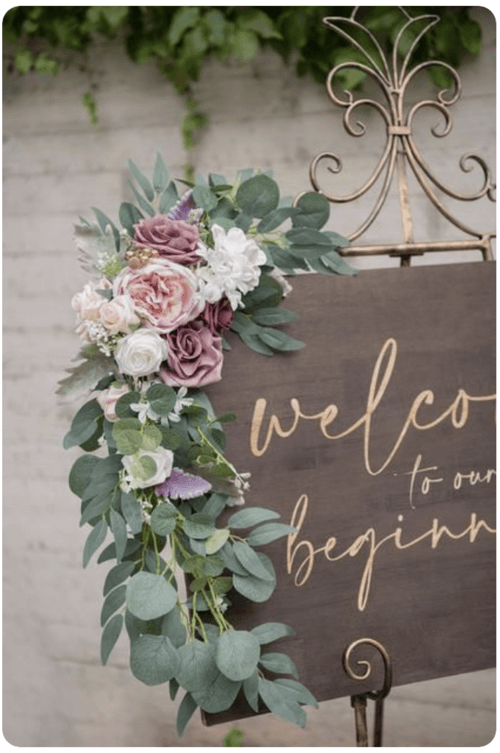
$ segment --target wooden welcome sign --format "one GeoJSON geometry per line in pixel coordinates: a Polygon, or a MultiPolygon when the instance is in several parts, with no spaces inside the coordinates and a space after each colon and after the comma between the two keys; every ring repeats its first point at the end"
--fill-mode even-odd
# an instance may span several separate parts
{"type": "MultiPolygon", "coordinates": [[[[393,658],[394,684],[403,684],[495,666],[495,654],[495,402],[495,268],[493,262],[369,271],[353,277],[296,276],[287,305],[301,317],[288,331],[306,343],[304,350],[268,358],[250,352],[236,337],[230,342],[234,352],[225,359],[223,383],[209,391],[218,414],[234,410],[239,420],[228,427],[228,455],[238,468],[252,473],[248,505],[273,507],[297,532],[266,547],[277,571],[278,585],[273,597],[263,605],[234,600],[232,620],[236,628],[250,629],[256,622],[279,621],[293,626],[297,634],[286,640],[286,649],[299,668],[301,679],[320,701],[379,688],[383,677],[375,671],[365,685],[348,680],[340,662],[344,648],[357,638],[370,637],[382,642],[393,658]]],[[[240,709],[206,718],[210,724],[247,714],[243,700],[240,709]]]]}

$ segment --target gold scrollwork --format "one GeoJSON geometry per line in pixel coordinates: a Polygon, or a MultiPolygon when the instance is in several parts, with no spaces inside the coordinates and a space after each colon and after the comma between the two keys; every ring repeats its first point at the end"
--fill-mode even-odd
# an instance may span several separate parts
{"type": "Polygon", "coordinates": [[[367,217],[355,231],[348,236],[351,241],[362,235],[374,221],[385,202],[396,170],[401,194],[406,189],[406,179],[402,173],[405,162],[410,166],[420,186],[434,206],[454,225],[465,233],[476,238],[485,238],[484,233],[469,226],[450,211],[436,194],[437,189],[455,200],[472,201],[486,196],[493,201],[495,188],[490,169],[480,156],[470,153],[464,154],[459,161],[460,169],[467,174],[477,167],[483,172],[481,189],[471,193],[460,193],[443,183],[432,171],[424,159],[413,138],[413,122],[416,114],[424,108],[432,108],[442,116],[443,122],[431,128],[432,135],[438,138],[446,137],[454,126],[449,108],[461,97],[461,81],[456,71],[449,64],[435,60],[426,61],[409,69],[410,60],[419,41],[440,19],[435,15],[424,15],[412,18],[404,9],[400,9],[405,19],[396,37],[390,60],[385,54],[373,33],[356,20],[357,6],[349,18],[327,17],[322,22],[349,41],[366,62],[355,61],[338,63],[329,73],[326,86],[329,98],[335,105],[345,109],[343,120],[345,130],[353,137],[363,137],[367,130],[365,123],[355,119],[358,109],[365,106],[376,110],[385,122],[386,139],[382,154],[370,176],[360,188],[348,194],[339,195],[331,193],[322,187],[318,174],[320,165],[325,164],[329,173],[338,174],[344,169],[340,157],[332,152],[322,152],[311,163],[309,174],[314,190],[323,194],[331,203],[343,203],[356,200],[368,192],[383,174],[382,183],[372,208],[367,217]],[[417,102],[405,113],[404,101],[409,84],[421,71],[438,65],[448,71],[454,81],[451,92],[447,89],[437,92],[436,99],[417,102]],[[333,90],[334,82],[339,73],[350,68],[363,72],[378,84],[383,95],[383,102],[365,97],[356,100],[351,92],[344,91],[342,97],[333,90]],[[403,39],[410,30],[412,41],[402,59],[397,55],[403,39]],[[362,33],[369,40],[368,49],[357,39],[362,33]]]}

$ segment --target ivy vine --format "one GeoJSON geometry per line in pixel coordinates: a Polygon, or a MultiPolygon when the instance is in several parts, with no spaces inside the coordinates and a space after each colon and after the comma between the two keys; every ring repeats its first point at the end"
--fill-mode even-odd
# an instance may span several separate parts
{"type": "MultiPolygon", "coordinates": [[[[4,56],[8,73],[25,75],[31,72],[55,75],[100,38],[121,40],[129,57],[137,64],[143,64],[153,59],[178,92],[186,98],[186,114],[181,125],[185,150],[196,149],[201,130],[208,122],[193,94],[192,83],[198,80],[203,66],[213,56],[222,61],[232,59],[248,65],[263,49],[270,48],[280,55],[285,64],[294,66],[298,76],[310,76],[323,85],[330,68],[354,55],[351,47],[322,24],[322,18],[330,15],[349,16],[354,6],[19,6],[7,11],[3,21],[4,56]]],[[[415,63],[436,57],[456,68],[467,55],[476,55],[481,47],[481,27],[470,15],[471,6],[411,7],[407,10],[414,15],[427,13],[440,14],[441,20],[419,44],[414,57],[415,63]]],[[[363,9],[363,23],[381,39],[388,50],[404,20],[397,6],[371,6],[363,9]]],[[[354,69],[342,72],[344,88],[353,89],[362,85],[363,73],[354,69]]],[[[93,92],[95,85],[81,97],[92,123],[97,122],[97,105],[93,92]]],[[[428,72],[436,85],[446,87],[451,82],[445,69],[431,67],[428,72]]]]}

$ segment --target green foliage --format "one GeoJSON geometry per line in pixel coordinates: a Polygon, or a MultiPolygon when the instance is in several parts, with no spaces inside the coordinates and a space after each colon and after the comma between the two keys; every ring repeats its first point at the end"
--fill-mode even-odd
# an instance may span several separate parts
{"type": "MultiPolygon", "coordinates": [[[[8,72],[24,75],[32,71],[54,74],[76,53],[84,52],[98,38],[120,38],[131,59],[139,65],[153,59],[179,92],[187,97],[187,112],[181,126],[185,149],[195,148],[201,130],[208,121],[191,94],[192,82],[197,81],[204,65],[213,55],[222,61],[232,57],[244,65],[254,60],[262,49],[273,49],[289,66],[293,60],[298,76],[308,75],[323,85],[330,69],[342,61],[355,59],[358,54],[344,39],[321,24],[326,16],[350,16],[354,6],[270,6],[256,7],[234,6],[169,6],[16,6],[5,14],[3,26],[4,39],[13,49],[5,54],[8,72]]],[[[414,63],[436,58],[456,67],[467,55],[477,55],[481,46],[481,28],[470,16],[471,6],[418,7],[408,9],[413,16],[429,13],[439,15],[442,20],[425,35],[415,52],[414,63]]],[[[388,51],[402,23],[403,17],[396,6],[371,6],[363,10],[363,20],[371,31],[381,36],[383,48],[388,51]]],[[[359,86],[365,75],[359,71],[347,68],[343,74],[343,84],[348,90],[359,86]]],[[[448,86],[451,78],[443,68],[431,67],[428,73],[438,86],[448,86]]],[[[92,123],[97,121],[97,108],[91,91],[81,97],[92,123]]],[[[413,37],[408,33],[403,41],[407,48],[413,37]]]]}
{"type": "Polygon", "coordinates": [[[238,728],[234,728],[225,735],[223,742],[224,747],[238,747],[242,746],[243,735],[243,731],[238,728]]]}

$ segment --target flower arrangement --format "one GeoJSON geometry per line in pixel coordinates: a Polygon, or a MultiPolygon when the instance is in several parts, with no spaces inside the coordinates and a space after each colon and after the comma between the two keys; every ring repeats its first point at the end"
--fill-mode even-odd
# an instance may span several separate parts
{"type": "Polygon", "coordinates": [[[291,287],[282,274],[311,269],[327,274],[353,274],[335,249],[348,242],[337,234],[320,230],[329,218],[329,204],[320,194],[304,194],[293,208],[289,200],[280,200],[279,188],[270,175],[241,170],[233,186],[217,174],[191,185],[181,199],[160,155],[156,158],[152,182],[130,161],[136,204],[124,202],[118,211],[122,230],[95,207],[96,223],[81,218],[74,231],[81,264],[94,277],[72,300],[82,345],[78,364],[60,384],[59,394],[89,389],[94,395],[75,415],[63,447],[80,446],[86,453],[74,462],[69,477],[70,488],[81,500],[81,523],[91,527],[83,552],[84,568],[100,548],[98,562],[115,561],[104,582],[101,657],[104,665],[125,626],[131,643],[130,664],[133,675],[149,686],[169,682],[172,700],[181,687],[185,693],[178,711],[177,728],[180,735],[197,707],[211,714],[229,709],[241,692],[255,713],[265,708],[303,726],[307,718],[301,704],[317,705],[313,696],[297,679],[297,669],[286,653],[266,651],[266,645],[293,633],[292,628],[277,622],[256,625],[249,631],[232,629],[227,613],[233,589],[255,603],[269,599],[277,584],[271,558],[255,549],[294,531],[273,510],[256,506],[239,509],[227,517],[227,508],[243,505],[249,487],[248,474],[240,472],[227,460],[224,423],[236,419],[233,414],[217,416],[202,388],[220,379],[230,329],[250,347],[265,356],[301,348],[303,344],[278,327],[295,319],[295,314],[279,305],[291,287]],[[187,576],[187,595],[178,579],[179,569],[187,576]],[[218,528],[216,519],[226,509],[225,524],[218,528]],[[285,232],[276,228],[291,219],[291,228],[285,232]],[[103,547],[109,531],[113,540],[103,547]]]}

